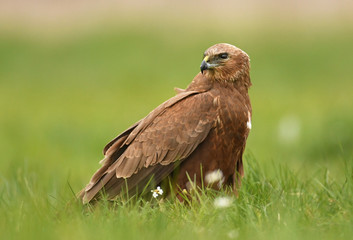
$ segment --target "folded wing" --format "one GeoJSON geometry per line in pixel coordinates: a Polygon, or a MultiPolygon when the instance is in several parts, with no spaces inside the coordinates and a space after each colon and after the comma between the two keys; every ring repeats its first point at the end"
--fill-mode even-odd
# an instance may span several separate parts
{"type": "Polygon", "coordinates": [[[112,198],[118,194],[124,185],[125,179],[128,179],[128,189],[133,192],[134,188],[142,184],[146,184],[149,178],[153,175],[156,182],[160,182],[173,171],[176,165],[175,162],[185,160],[207,136],[212,127],[216,118],[216,110],[213,103],[213,98],[208,92],[186,91],[179,94],[165,102],[155,109],[143,119],[138,122],[114,139],[105,147],[104,151],[105,157],[102,161],[103,166],[95,173],[90,182],[81,192],[81,196],[85,202],[89,202],[103,188],[109,197],[112,198]]]}

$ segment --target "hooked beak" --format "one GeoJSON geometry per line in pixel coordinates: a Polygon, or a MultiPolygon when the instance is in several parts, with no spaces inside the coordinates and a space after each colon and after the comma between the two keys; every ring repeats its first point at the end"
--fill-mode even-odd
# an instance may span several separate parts
{"type": "Polygon", "coordinates": [[[211,69],[220,65],[216,63],[210,63],[208,62],[209,58],[209,56],[205,56],[205,57],[202,62],[200,67],[202,75],[203,73],[203,71],[209,69],[211,69]]]}
{"type": "Polygon", "coordinates": [[[203,73],[203,71],[208,69],[208,63],[204,60],[203,60],[200,67],[201,71],[202,75],[203,73]]]}

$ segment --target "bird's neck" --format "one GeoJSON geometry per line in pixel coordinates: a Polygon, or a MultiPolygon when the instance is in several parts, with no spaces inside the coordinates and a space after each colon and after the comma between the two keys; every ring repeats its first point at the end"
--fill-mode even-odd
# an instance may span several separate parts
{"type": "Polygon", "coordinates": [[[251,85],[249,74],[245,75],[242,75],[240,78],[240,76],[233,81],[218,81],[217,83],[221,85],[222,87],[238,92],[239,94],[235,94],[233,95],[238,97],[240,93],[244,100],[244,103],[250,112],[251,112],[251,106],[250,99],[248,93],[248,91],[251,85]]]}
{"type": "Polygon", "coordinates": [[[235,79],[233,82],[234,87],[243,95],[246,95],[247,97],[248,91],[248,90],[251,86],[252,85],[249,74],[244,74],[235,79]]]}
{"type": "Polygon", "coordinates": [[[249,74],[244,74],[239,76],[235,79],[230,81],[218,80],[213,77],[203,75],[203,74],[199,73],[193,80],[187,88],[186,90],[191,91],[191,90],[202,91],[206,91],[213,87],[214,84],[218,84],[223,87],[236,89],[240,94],[247,98],[248,98],[248,89],[250,88],[251,84],[250,78],[249,74]]]}

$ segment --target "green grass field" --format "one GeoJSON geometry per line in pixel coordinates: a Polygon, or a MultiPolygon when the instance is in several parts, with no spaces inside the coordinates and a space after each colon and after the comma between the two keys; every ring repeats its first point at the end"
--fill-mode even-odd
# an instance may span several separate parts
{"type": "Polygon", "coordinates": [[[245,27],[229,32],[213,27],[202,29],[178,25],[153,27],[117,26],[68,37],[54,37],[14,32],[4,32],[0,37],[0,239],[7,239],[215,239],[350,239],[353,234],[353,83],[353,29],[344,25],[325,26],[313,24],[309,26],[245,27]],[[245,50],[251,57],[251,75],[253,86],[250,91],[253,108],[253,120],[245,157],[245,175],[238,199],[233,197],[230,207],[222,209],[214,207],[214,199],[226,195],[226,191],[216,192],[206,190],[195,196],[191,205],[181,204],[173,199],[156,200],[128,199],[111,204],[102,201],[94,211],[73,201],[73,195],[83,187],[98,167],[104,145],[120,132],[144,116],[166,99],[174,95],[173,87],[184,88],[198,72],[203,50],[218,42],[229,42],[245,50]]]}

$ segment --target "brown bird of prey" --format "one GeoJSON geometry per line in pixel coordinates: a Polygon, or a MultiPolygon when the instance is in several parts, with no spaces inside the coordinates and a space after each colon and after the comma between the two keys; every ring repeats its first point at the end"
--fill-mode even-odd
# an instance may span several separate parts
{"type": "Polygon", "coordinates": [[[240,185],[243,174],[243,166],[242,157],[251,125],[251,119],[252,111],[248,91],[251,84],[249,72],[249,57],[244,51],[230,44],[221,43],[212,46],[205,51],[203,60],[200,67],[201,72],[197,74],[188,87],[184,90],[178,89],[177,95],[164,102],[142,119],[123,132],[105,146],[103,152],[105,157],[101,162],[102,166],[93,176],[87,186],[79,193],[84,203],[98,198],[103,191],[110,200],[127,188],[128,192],[138,193],[153,177],[153,182],[157,184],[170,176],[174,177],[174,184],[181,190],[190,188],[190,178],[198,185],[214,181],[213,177],[218,178],[218,187],[225,185],[231,185],[235,192],[240,185]]]}

